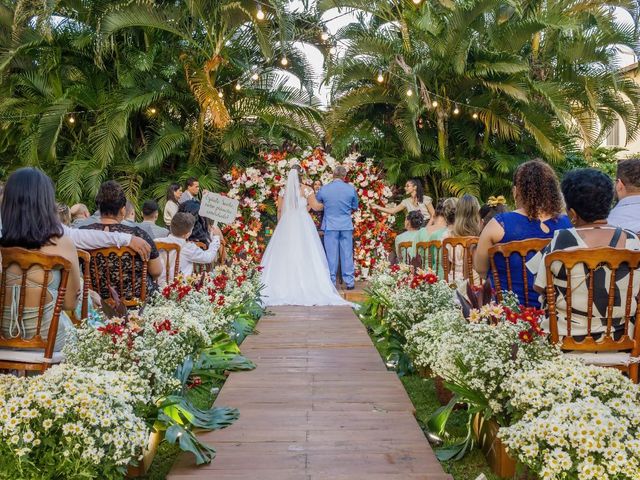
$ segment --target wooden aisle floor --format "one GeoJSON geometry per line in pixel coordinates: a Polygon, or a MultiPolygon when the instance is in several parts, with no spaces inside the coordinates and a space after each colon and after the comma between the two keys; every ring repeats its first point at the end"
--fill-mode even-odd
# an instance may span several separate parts
{"type": "Polygon", "coordinates": [[[211,479],[218,480],[451,480],[450,476],[444,473],[415,419],[413,405],[395,373],[388,371],[361,323],[349,307],[279,307],[272,310],[275,315],[262,317],[258,325],[259,334],[247,338],[242,346],[243,353],[258,365],[252,372],[232,372],[216,401],[216,405],[237,407],[240,411],[240,419],[227,429],[203,434],[201,439],[215,446],[218,455],[210,465],[194,467],[193,456],[184,454],[178,459],[168,478],[174,480],[211,479]]]}

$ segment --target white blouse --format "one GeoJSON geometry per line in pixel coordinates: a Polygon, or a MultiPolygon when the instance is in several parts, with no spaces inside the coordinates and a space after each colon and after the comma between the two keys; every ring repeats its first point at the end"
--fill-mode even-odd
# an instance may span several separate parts
{"type": "Polygon", "coordinates": [[[432,199],[425,195],[423,198],[423,202],[416,205],[414,205],[411,197],[406,198],[402,200],[401,204],[405,206],[407,213],[417,210],[421,212],[425,220],[430,220],[431,216],[428,209],[428,205],[432,204],[432,199]]]}

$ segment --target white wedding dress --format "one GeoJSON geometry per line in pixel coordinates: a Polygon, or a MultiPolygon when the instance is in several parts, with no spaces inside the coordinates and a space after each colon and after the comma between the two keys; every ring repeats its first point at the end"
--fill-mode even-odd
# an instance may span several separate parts
{"type": "Polygon", "coordinates": [[[287,305],[317,306],[322,305],[353,305],[341,297],[330,279],[330,274],[324,249],[313,221],[307,210],[307,199],[302,194],[297,170],[292,169],[289,173],[283,200],[281,217],[262,259],[263,302],[266,306],[287,305]]]}

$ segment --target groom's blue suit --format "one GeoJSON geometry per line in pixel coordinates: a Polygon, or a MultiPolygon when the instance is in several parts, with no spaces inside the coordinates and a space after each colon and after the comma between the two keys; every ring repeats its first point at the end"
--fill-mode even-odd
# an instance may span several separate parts
{"type": "Polygon", "coordinates": [[[316,195],[317,200],[324,205],[324,214],[321,228],[324,232],[324,244],[332,280],[335,284],[339,261],[342,269],[342,278],[348,288],[354,286],[353,237],[353,224],[351,215],[358,207],[358,199],[355,187],[337,178],[329,184],[322,187],[316,195]]]}

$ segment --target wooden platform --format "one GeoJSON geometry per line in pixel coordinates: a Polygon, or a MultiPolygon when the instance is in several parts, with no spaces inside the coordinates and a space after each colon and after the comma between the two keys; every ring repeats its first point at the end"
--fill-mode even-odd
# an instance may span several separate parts
{"type": "Polygon", "coordinates": [[[348,290],[342,285],[338,285],[340,294],[347,300],[351,302],[356,302],[356,303],[364,301],[366,297],[365,291],[368,284],[365,282],[356,282],[354,290],[348,290]]]}
{"type": "Polygon", "coordinates": [[[444,473],[415,419],[413,406],[396,374],[387,370],[364,328],[351,309],[344,307],[281,307],[274,309],[275,316],[266,316],[258,324],[259,334],[248,338],[242,345],[243,353],[258,364],[254,371],[231,373],[216,402],[219,406],[232,406],[240,409],[240,419],[228,429],[202,434],[202,439],[217,447],[217,456],[210,465],[195,467],[192,456],[184,454],[178,459],[168,478],[175,480],[200,479],[227,480],[451,480],[450,476],[444,473]]]}

